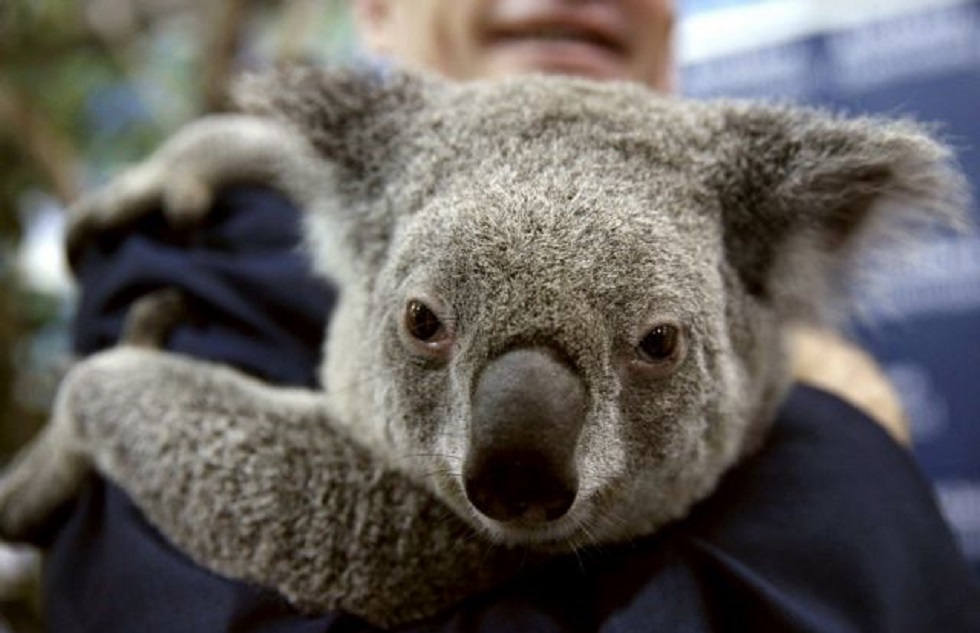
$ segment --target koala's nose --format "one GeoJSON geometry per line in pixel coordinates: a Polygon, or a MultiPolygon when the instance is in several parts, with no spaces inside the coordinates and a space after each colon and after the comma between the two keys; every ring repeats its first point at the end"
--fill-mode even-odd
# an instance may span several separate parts
{"type": "Polygon", "coordinates": [[[541,523],[555,520],[566,514],[574,502],[578,489],[578,475],[574,457],[586,412],[586,388],[576,371],[551,350],[534,348],[510,351],[490,362],[481,373],[474,391],[469,446],[463,472],[465,493],[475,508],[488,517],[503,522],[519,521],[541,523]]]}
{"type": "Polygon", "coordinates": [[[472,504],[486,516],[501,522],[521,521],[535,523],[542,523],[555,520],[565,515],[573,503],[577,493],[577,477],[565,469],[557,468],[537,453],[505,452],[472,462],[479,464],[465,475],[465,491],[472,504]]]}

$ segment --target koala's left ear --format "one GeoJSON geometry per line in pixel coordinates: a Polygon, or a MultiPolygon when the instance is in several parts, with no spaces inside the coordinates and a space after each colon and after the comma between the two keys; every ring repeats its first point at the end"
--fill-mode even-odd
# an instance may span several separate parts
{"type": "Polygon", "coordinates": [[[832,291],[857,256],[880,237],[896,236],[896,229],[927,226],[963,226],[967,201],[965,179],[953,165],[951,150],[932,139],[922,127],[909,122],[867,118],[850,120],[812,109],[737,104],[727,104],[712,152],[719,159],[711,179],[721,201],[727,257],[749,292],[770,302],[789,316],[827,316],[826,308],[833,308],[832,291]]]}
{"type": "Polygon", "coordinates": [[[411,127],[412,116],[425,105],[427,90],[436,80],[393,68],[370,67],[366,65],[323,69],[295,63],[271,72],[246,76],[237,82],[234,89],[234,100],[238,108],[248,113],[273,118],[292,128],[311,144],[320,156],[343,170],[344,179],[363,179],[377,172],[391,158],[392,148],[411,127]]]}
{"type": "Polygon", "coordinates": [[[322,272],[338,281],[371,278],[386,255],[391,228],[402,208],[383,200],[387,182],[403,170],[415,124],[435,90],[443,85],[437,79],[397,69],[362,66],[327,69],[296,65],[242,79],[235,88],[235,104],[245,112],[279,121],[292,131],[289,155],[279,166],[280,185],[306,213],[307,236],[314,263],[322,272]]]}

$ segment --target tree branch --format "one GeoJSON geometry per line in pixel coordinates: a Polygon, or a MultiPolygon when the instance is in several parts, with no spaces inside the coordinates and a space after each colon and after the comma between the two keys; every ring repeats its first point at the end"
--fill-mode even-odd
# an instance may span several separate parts
{"type": "Polygon", "coordinates": [[[215,1],[214,36],[205,46],[203,100],[206,112],[221,111],[227,109],[229,80],[234,68],[234,61],[241,42],[249,0],[222,0],[219,2],[215,1]]]}
{"type": "Polygon", "coordinates": [[[81,193],[81,183],[78,154],[72,142],[55,128],[42,114],[23,89],[8,83],[0,93],[0,134],[4,134],[36,164],[58,199],[65,205],[71,202],[81,193]]]}

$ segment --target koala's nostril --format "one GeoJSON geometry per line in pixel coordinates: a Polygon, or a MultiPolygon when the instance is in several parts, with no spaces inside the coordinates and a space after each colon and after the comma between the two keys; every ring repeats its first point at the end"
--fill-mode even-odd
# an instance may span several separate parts
{"type": "Polygon", "coordinates": [[[490,361],[479,375],[474,386],[468,453],[464,469],[464,485],[467,496],[475,508],[486,516],[501,522],[543,523],[556,520],[565,515],[573,505],[578,489],[576,462],[576,447],[585,422],[587,406],[586,386],[577,370],[558,353],[548,348],[516,348],[490,361]]]}
{"type": "Polygon", "coordinates": [[[503,522],[520,521],[534,523],[543,523],[557,520],[566,514],[574,502],[577,492],[577,478],[574,474],[562,473],[539,456],[532,454],[503,453],[477,463],[468,463],[464,477],[465,492],[475,508],[492,519],[503,522]]]}

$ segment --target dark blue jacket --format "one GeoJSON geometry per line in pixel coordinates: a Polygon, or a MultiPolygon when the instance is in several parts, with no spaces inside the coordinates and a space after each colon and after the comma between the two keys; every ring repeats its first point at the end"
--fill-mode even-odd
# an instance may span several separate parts
{"type": "MultiPolygon", "coordinates": [[[[906,451],[895,445],[877,425],[838,399],[813,389],[797,387],[786,402],[766,448],[727,477],[719,491],[688,518],[652,538],[555,560],[408,631],[565,631],[819,631],[980,632],[980,591],[939,514],[930,489],[906,451]]],[[[242,188],[224,194],[208,226],[190,236],[173,233],[157,215],[84,249],[78,267],[82,293],[75,334],[78,352],[88,354],[114,344],[128,305],[147,291],[164,286],[180,286],[191,299],[194,315],[174,334],[169,347],[178,352],[229,363],[274,382],[313,386],[323,328],[332,304],[332,290],[310,276],[298,248],[297,213],[271,191],[242,188]]],[[[375,630],[355,618],[340,613],[303,617],[272,592],[216,576],[194,565],[153,530],[118,488],[93,478],[53,541],[44,576],[44,597],[51,632],[350,632],[375,630]]]]}

